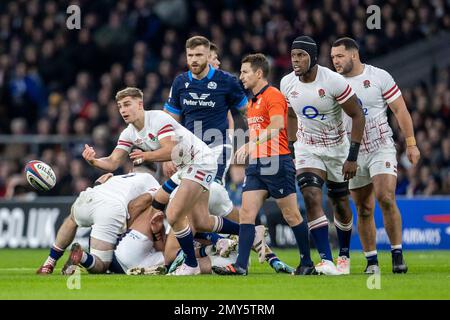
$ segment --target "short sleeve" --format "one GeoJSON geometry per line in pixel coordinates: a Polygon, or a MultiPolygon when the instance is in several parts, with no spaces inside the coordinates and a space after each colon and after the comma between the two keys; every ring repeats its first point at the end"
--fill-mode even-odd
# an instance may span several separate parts
{"type": "Polygon", "coordinates": [[[341,75],[340,74],[330,71],[331,72],[332,72],[332,76],[329,83],[331,87],[331,93],[335,98],[336,101],[340,104],[342,104],[346,102],[350,97],[354,95],[354,92],[349,84],[345,78],[341,75]]]}
{"type": "Polygon", "coordinates": [[[399,88],[390,74],[384,70],[380,70],[380,74],[378,78],[380,79],[380,84],[383,98],[388,104],[391,103],[401,96],[401,92],[399,88]]]}
{"type": "Polygon", "coordinates": [[[230,85],[228,98],[228,102],[229,106],[237,109],[241,109],[245,107],[248,103],[248,100],[246,95],[238,80],[235,76],[230,75],[230,79],[229,81],[230,85]]]}
{"type": "Polygon", "coordinates": [[[121,149],[127,152],[128,153],[130,153],[132,148],[133,144],[132,140],[129,134],[129,129],[127,128],[124,130],[123,130],[119,137],[116,147],[116,148],[121,149]]]}
{"type": "Polygon", "coordinates": [[[168,99],[164,105],[164,109],[172,113],[177,115],[181,115],[182,113],[182,107],[181,107],[179,98],[180,94],[179,92],[180,88],[179,83],[180,76],[178,76],[174,81],[170,90],[170,91],[168,99]]]}
{"type": "Polygon", "coordinates": [[[160,113],[160,117],[158,120],[158,127],[156,131],[158,140],[162,139],[169,136],[174,136],[175,134],[175,130],[174,126],[172,122],[173,118],[166,114],[162,112],[160,113]]]}
{"type": "Polygon", "coordinates": [[[287,88],[286,83],[286,79],[287,78],[283,77],[280,83],[280,90],[282,94],[284,97],[285,101],[287,104],[288,108],[291,107],[290,100],[289,102],[287,88]]]}
{"type": "Polygon", "coordinates": [[[273,90],[270,94],[267,102],[267,106],[268,112],[270,117],[278,115],[285,117],[287,113],[287,105],[286,100],[282,93],[277,90],[273,90]]]}

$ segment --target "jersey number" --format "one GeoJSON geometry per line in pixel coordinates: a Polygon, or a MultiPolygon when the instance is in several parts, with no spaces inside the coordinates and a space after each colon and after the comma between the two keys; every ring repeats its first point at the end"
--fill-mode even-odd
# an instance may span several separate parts
{"type": "Polygon", "coordinates": [[[311,106],[305,106],[302,111],[303,114],[306,118],[311,119],[316,119],[314,118],[320,117],[319,120],[325,120],[326,118],[325,114],[320,114],[318,110],[315,107],[311,106]]]}
{"type": "Polygon", "coordinates": [[[363,111],[364,115],[368,115],[368,108],[363,107],[363,103],[362,102],[358,97],[357,100],[359,104],[363,111]]]}

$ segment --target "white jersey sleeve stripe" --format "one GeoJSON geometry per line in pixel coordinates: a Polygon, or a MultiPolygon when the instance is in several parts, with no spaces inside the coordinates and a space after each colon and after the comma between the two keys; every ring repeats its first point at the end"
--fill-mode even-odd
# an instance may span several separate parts
{"type": "Polygon", "coordinates": [[[350,87],[348,84],[347,86],[341,95],[338,96],[337,95],[336,100],[339,100],[345,97],[343,96],[349,93],[348,92],[350,88],[350,87]]]}
{"type": "Polygon", "coordinates": [[[343,104],[344,103],[352,96],[353,96],[354,93],[351,87],[349,87],[349,89],[347,93],[341,98],[340,99],[336,99],[339,104],[343,104]]]}
{"type": "Polygon", "coordinates": [[[392,97],[398,92],[399,92],[400,89],[398,87],[390,94],[383,97],[385,98],[383,99],[388,100],[392,97]]]}
{"type": "Polygon", "coordinates": [[[389,95],[396,87],[397,89],[397,85],[395,83],[389,90],[382,94],[384,98],[385,97],[386,99],[387,95],[389,95]]]}
{"type": "Polygon", "coordinates": [[[171,130],[170,131],[166,131],[163,133],[158,135],[158,139],[162,139],[169,136],[175,136],[175,131],[171,130]]]}

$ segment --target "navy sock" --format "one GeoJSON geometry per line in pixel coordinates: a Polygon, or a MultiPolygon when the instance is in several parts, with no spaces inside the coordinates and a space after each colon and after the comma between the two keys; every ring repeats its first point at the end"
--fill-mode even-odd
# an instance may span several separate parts
{"type": "Polygon", "coordinates": [[[87,269],[91,269],[95,264],[95,257],[89,253],[84,251],[82,260],[80,262],[81,265],[87,269]]]}
{"type": "Polygon", "coordinates": [[[273,253],[269,253],[271,254],[266,254],[266,258],[265,256],[266,261],[270,264],[271,267],[273,267],[273,264],[278,261],[280,261],[278,257],[273,253]]]}
{"type": "Polygon", "coordinates": [[[240,225],[237,223],[225,218],[219,217],[215,217],[215,221],[214,232],[219,233],[226,234],[239,235],[240,231],[240,225]]]}
{"type": "Polygon", "coordinates": [[[62,256],[64,254],[64,250],[59,249],[54,246],[53,245],[50,249],[50,251],[49,255],[55,262],[59,260],[62,256]]]}
{"type": "Polygon", "coordinates": [[[223,238],[223,237],[216,233],[204,233],[198,232],[200,233],[196,233],[194,237],[196,239],[201,239],[211,241],[211,243],[215,245],[219,239],[223,238]]]}
{"type": "Polygon", "coordinates": [[[187,227],[182,230],[175,232],[175,235],[185,255],[185,264],[191,267],[196,267],[198,266],[193,243],[193,235],[189,225],[187,227]]]}
{"type": "Polygon", "coordinates": [[[345,224],[344,224],[340,222],[335,218],[334,222],[335,224],[338,238],[340,250],[339,252],[339,256],[346,256],[348,259],[350,256],[350,250],[349,252],[352,230],[353,218],[349,223],[345,224]]]}
{"type": "Polygon", "coordinates": [[[369,265],[378,265],[378,258],[376,250],[374,253],[364,253],[367,261],[368,266],[369,265]]]}
{"type": "Polygon", "coordinates": [[[305,266],[307,265],[308,266],[313,265],[310,254],[309,234],[308,231],[307,224],[306,220],[303,220],[303,222],[296,226],[292,227],[291,228],[294,234],[300,254],[301,259],[300,264],[305,266]]]}
{"type": "Polygon", "coordinates": [[[204,246],[200,248],[199,251],[199,256],[202,257],[206,257],[207,255],[206,251],[206,247],[204,246]]]}
{"type": "Polygon", "coordinates": [[[328,237],[328,222],[326,216],[321,217],[308,223],[309,227],[310,227],[310,231],[313,237],[318,251],[321,258],[322,259],[333,261],[332,259],[332,255],[328,237]]]}
{"type": "Polygon", "coordinates": [[[402,250],[401,248],[397,248],[395,249],[391,249],[391,254],[394,255],[400,255],[402,254],[402,250]]]}
{"type": "Polygon", "coordinates": [[[252,248],[255,236],[255,224],[241,224],[240,226],[238,250],[238,255],[237,259],[236,264],[246,270],[248,269],[248,264],[251,248],[252,248]]]}

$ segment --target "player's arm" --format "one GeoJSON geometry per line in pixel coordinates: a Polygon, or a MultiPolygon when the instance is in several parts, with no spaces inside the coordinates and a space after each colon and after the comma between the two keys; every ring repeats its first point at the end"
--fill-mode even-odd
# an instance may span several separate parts
{"type": "Polygon", "coordinates": [[[163,225],[164,216],[163,212],[159,211],[153,213],[153,215],[150,222],[150,226],[153,237],[154,246],[155,250],[160,251],[164,251],[165,247],[166,238],[166,234],[164,224],[163,225]]]}
{"type": "Polygon", "coordinates": [[[236,159],[238,164],[244,163],[247,156],[252,153],[255,148],[259,145],[264,143],[278,135],[281,129],[285,128],[284,120],[284,116],[277,114],[270,117],[270,124],[263,130],[261,132],[258,136],[250,140],[250,141],[239,148],[236,153],[236,159]]]}
{"type": "Polygon", "coordinates": [[[402,95],[389,104],[389,106],[397,120],[400,127],[401,131],[405,137],[406,141],[407,147],[406,153],[409,160],[413,165],[417,164],[420,158],[420,152],[416,144],[412,119],[404,101],[403,97],[402,95]]]}
{"type": "Polygon", "coordinates": [[[174,81],[171,87],[168,99],[164,105],[164,111],[174,118],[177,122],[181,122],[182,112],[182,106],[180,105],[178,85],[179,80],[178,76],[174,81]]]}
{"type": "Polygon", "coordinates": [[[182,121],[181,120],[181,115],[175,113],[170,111],[167,111],[169,110],[165,108],[164,111],[172,117],[178,122],[182,121]]]}
{"type": "Polygon", "coordinates": [[[228,133],[231,139],[232,136],[233,138],[235,125],[234,123],[234,120],[232,114],[230,110],[229,109],[227,113],[228,129],[228,133]]]}
{"type": "Polygon", "coordinates": [[[150,193],[151,192],[145,192],[129,202],[128,205],[128,212],[130,216],[130,218],[127,225],[131,225],[134,220],[142,213],[147,209],[149,208],[153,200],[154,192],[150,193]]]}
{"type": "Polygon", "coordinates": [[[103,170],[111,172],[116,170],[119,166],[125,163],[128,153],[124,150],[119,148],[115,148],[111,154],[107,157],[99,158],[95,158],[95,150],[89,145],[85,144],[85,148],[82,154],[83,158],[92,166],[103,170]]]}
{"type": "Polygon", "coordinates": [[[357,168],[357,163],[356,163],[363,134],[365,125],[365,117],[361,108],[357,100],[356,94],[353,94],[351,97],[341,104],[344,111],[352,120],[351,141],[349,153],[348,157],[343,166],[343,171],[344,179],[348,180],[355,176],[357,168]]]}
{"type": "Polygon", "coordinates": [[[288,140],[291,141],[295,142],[297,138],[296,136],[298,128],[298,121],[297,116],[292,107],[288,108],[287,127],[288,140]]]}
{"type": "Polygon", "coordinates": [[[139,164],[143,162],[157,162],[172,161],[172,156],[171,158],[173,148],[176,146],[176,141],[173,140],[172,135],[163,138],[159,140],[160,144],[160,148],[156,150],[143,152],[142,150],[136,150],[130,153],[130,158],[134,163],[139,164]]]}

